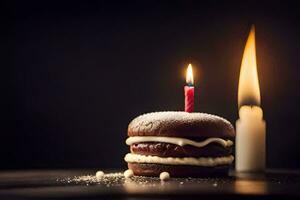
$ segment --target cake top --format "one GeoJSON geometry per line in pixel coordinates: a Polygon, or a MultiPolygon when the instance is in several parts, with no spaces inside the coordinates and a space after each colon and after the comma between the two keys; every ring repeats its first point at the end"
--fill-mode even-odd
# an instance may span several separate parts
{"type": "Polygon", "coordinates": [[[225,138],[234,137],[235,135],[234,129],[230,122],[223,118],[215,115],[204,113],[190,113],[179,111],[165,111],[163,112],[156,112],[148,113],[141,115],[137,117],[131,121],[128,127],[128,136],[160,136],[183,137],[221,137],[225,138]]]}

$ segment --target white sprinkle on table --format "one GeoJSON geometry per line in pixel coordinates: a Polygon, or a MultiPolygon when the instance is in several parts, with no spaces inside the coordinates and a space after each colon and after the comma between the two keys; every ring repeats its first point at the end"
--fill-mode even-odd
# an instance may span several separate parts
{"type": "Polygon", "coordinates": [[[102,171],[97,171],[96,174],[96,178],[100,178],[104,176],[104,172],[102,171]]]}
{"type": "Polygon", "coordinates": [[[126,178],[130,178],[130,177],[134,176],[133,171],[130,169],[126,170],[124,173],[124,177],[126,178]]]}
{"type": "Polygon", "coordinates": [[[170,179],[170,174],[167,172],[163,172],[159,174],[161,175],[159,177],[161,181],[168,181],[166,180],[170,179]]]}

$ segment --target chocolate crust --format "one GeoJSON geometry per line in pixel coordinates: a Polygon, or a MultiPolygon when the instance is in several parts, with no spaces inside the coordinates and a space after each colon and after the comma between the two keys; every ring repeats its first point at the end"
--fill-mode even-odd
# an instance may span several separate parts
{"type": "Polygon", "coordinates": [[[230,147],[225,147],[221,146],[218,144],[210,144],[206,146],[201,148],[195,147],[188,145],[184,146],[174,145],[176,144],[165,143],[150,142],[146,143],[139,143],[131,145],[130,148],[131,153],[143,155],[149,155],[163,157],[218,157],[227,156],[231,154],[232,152],[232,148],[230,147]]]}
{"type": "Polygon", "coordinates": [[[159,176],[161,172],[167,172],[169,173],[171,177],[202,177],[223,176],[228,176],[228,172],[230,165],[225,165],[214,167],[202,167],[196,166],[174,165],[166,165],[154,164],[132,163],[128,163],[128,168],[131,169],[136,176],[159,176]]]}
{"type": "Polygon", "coordinates": [[[236,135],[233,127],[230,122],[225,119],[218,116],[204,113],[193,113],[170,111],[164,112],[157,112],[145,114],[138,117],[132,120],[128,127],[128,136],[158,136],[181,137],[209,137],[232,138],[236,135]]]}

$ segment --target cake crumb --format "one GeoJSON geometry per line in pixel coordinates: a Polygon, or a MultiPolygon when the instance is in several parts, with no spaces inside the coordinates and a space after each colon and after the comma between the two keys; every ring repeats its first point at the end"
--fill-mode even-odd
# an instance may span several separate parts
{"type": "Polygon", "coordinates": [[[96,174],[96,178],[100,178],[104,176],[104,172],[102,171],[97,171],[96,174]]]}
{"type": "Polygon", "coordinates": [[[124,177],[126,178],[130,178],[134,176],[133,171],[130,169],[126,170],[124,173],[124,177]]]}
{"type": "Polygon", "coordinates": [[[163,172],[159,174],[161,175],[159,177],[161,181],[168,181],[166,180],[170,179],[170,174],[167,172],[163,172]]]}

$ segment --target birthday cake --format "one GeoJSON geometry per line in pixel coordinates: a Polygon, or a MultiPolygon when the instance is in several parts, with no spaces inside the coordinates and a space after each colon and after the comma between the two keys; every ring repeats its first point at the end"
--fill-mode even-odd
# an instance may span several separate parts
{"type": "Polygon", "coordinates": [[[128,137],[125,143],[130,146],[130,153],[126,154],[124,159],[128,164],[128,168],[132,171],[134,175],[141,176],[158,176],[162,173],[167,172],[172,177],[203,176],[226,175],[230,166],[234,159],[232,153],[233,143],[235,135],[234,129],[230,122],[218,116],[204,113],[193,113],[170,111],[164,112],[155,112],[142,115],[132,120],[128,127],[128,137]]]}

